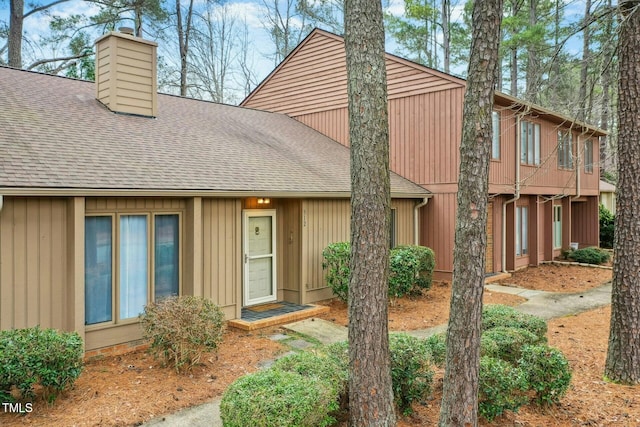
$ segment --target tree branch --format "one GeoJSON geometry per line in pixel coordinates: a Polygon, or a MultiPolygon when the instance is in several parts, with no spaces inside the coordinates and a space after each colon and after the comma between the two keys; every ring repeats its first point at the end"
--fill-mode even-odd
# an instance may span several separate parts
{"type": "MultiPolygon", "coordinates": [[[[83,51],[83,53],[66,57],[52,58],[38,60],[27,67],[24,68],[27,70],[31,70],[41,65],[54,62],[63,61],[63,62],[86,57],[94,53],[91,51],[83,51]]],[[[58,72],[65,67],[57,67],[58,72]]]]}
{"type": "Polygon", "coordinates": [[[31,15],[41,11],[46,10],[56,5],[69,1],[70,0],[58,0],[46,5],[39,6],[35,8],[24,14],[23,15],[23,19],[25,19],[31,15]]]}

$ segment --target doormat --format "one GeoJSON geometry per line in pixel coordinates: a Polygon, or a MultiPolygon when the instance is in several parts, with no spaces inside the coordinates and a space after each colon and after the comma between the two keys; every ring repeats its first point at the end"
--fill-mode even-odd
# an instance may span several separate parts
{"type": "Polygon", "coordinates": [[[301,305],[284,301],[280,301],[280,302],[264,304],[256,306],[246,307],[242,308],[241,313],[241,320],[249,321],[250,322],[269,318],[306,309],[313,306],[307,305],[301,305]]]}

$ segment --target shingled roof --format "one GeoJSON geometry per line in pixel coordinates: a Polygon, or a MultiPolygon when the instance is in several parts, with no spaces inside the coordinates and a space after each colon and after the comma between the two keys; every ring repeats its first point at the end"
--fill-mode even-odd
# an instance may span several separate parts
{"type": "MultiPolygon", "coordinates": [[[[167,95],[159,95],[157,119],[112,113],[95,99],[94,83],[8,68],[0,66],[0,191],[35,189],[46,192],[55,189],[103,191],[120,190],[146,192],[175,191],[237,193],[259,193],[286,196],[347,196],[350,190],[349,149],[285,115],[167,95]]],[[[392,172],[391,184],[393,197],[426,197],[430,192],[392,172]]]]}

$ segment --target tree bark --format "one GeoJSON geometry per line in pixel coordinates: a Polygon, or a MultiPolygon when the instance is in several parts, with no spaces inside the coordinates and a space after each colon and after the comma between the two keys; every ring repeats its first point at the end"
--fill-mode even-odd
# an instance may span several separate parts
{"type": "Polygon", "coordinates": [[[451,39],[450,28],[451,14],[450,7],[451,9],[450,0],[442,0],[442,18],[443,40],[443,56],[444,60],[443,65],[443,69],[446,74],[450,73],[450,67],[451,47],[450,49],[451,39]]]}
{"type": "Polygon", "coordinates": [[[24,0],[10,0],[10,16],[8,42],[8,65],[17,68],[22,68],[22,42],[23,24],[24,4],[24,0]]]}
{"type": "MultiPolygon", "coordinates": [[[[600,121],[600,128],[606,131],[609,129],[609,120],[611,108],[610,96],[612,77],[613,47],[611,41],[607,41],[603,51],[604,55],[603,68],[601,73],[602,99],[602,105],[600,121]]],[[[608,172],[609,160],[608,145],[609,137],[607,135],[600,138],[600,174],[603,175],[603,172],[608,172]]],[[[605,26],[604,33],[608,35],[612,33],[614,15],[611,0],[607,0],[607,13],[605,17],[605,26]]]]}
{"type": "Polygon", "coordinates": [[[460,168],[458,184],[453,278],[449,321],[447,331],[447,345],[445,374],[443,384],[443,394],[439,422],[439,426],[478,426],[478,389],[482,303],[484,284],[488,191],[488,180],[492,134],[492,116],[498,59],[503,0],[478,0],[474,3],[473,16],[473,34],[464,104],[462,137],[460,149],[460,168]]]}
{"type": "Polygon", "coordinates": [[[351,242],[352,246],[349,294],[349,392],[350,426],[392,426],[396,423],[391,385],[388,334],[388,291],[390,196],[388,122],[382,5],[380,1],[362,0],[346,0],[345,5],[345,31],[349,116],[349,130],[351,149],[351,242]]]}
{"type": "MultiPolygon", "coordinates": [[[[526,75],[526,92],[525,96],[527,101],[534,102],[538,102],[538,94],[540,90],[539,78],[540,72],[540,67],[537,53],[538,47],[538,42],[534,38],[533,42],[529,42],[527,54],[526,75]]],[[[533,28],[538,24],[537,7],[538,0],[529,0],[529,27],[533,28]]]]}
{"type": "Polygon", "coordinates": [[[613,381],[628,384],[640,384],[640,270],[638,266],[640,262],[640,205],[640,34],[640,0],[628,0],[620,3],[623,18],[621,22],[618,45],[619,69],[618,98],[618,174],[614,245],[615,255],[613,268],[612,309],[608,351],[605,368],[605,376],[613,381]]]}
{"type": "Polygon", "coordinates": [[[588,76],[590,56],[590,32],[591,10],[591,0],[586,0],[584,17],[583,22],[583,45],[582,60],[580,70],[579,105],[579,110],[577,116],[578,120],[585,121],[587,117],[587,105],[588,103],[587,98],[588,76]]]}

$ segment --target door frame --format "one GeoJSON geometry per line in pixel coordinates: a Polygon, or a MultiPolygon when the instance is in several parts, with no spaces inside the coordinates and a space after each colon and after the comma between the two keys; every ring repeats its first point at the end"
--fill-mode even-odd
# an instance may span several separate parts
{"type": "Polygon", "coordinates": [[[243,296],[242,295],[243,306],[250,306],[277,300],[277,261],[276,257],[277,253],[276,243],[277,239],[276,228],[276,209],[243,209],[242,234],[242,238],[243,244],[242,248],[243,282],[242,286],[243,296]],[[271,254],[267,256],[272,259],[272,291],[271,295],[251,300],[249,298],[249,282],[248,261],[252,258],[247,254],[248,242],[248,226],[249,218],[254,217],[262,217],[265,216],[271,216],[271,254]]]}

